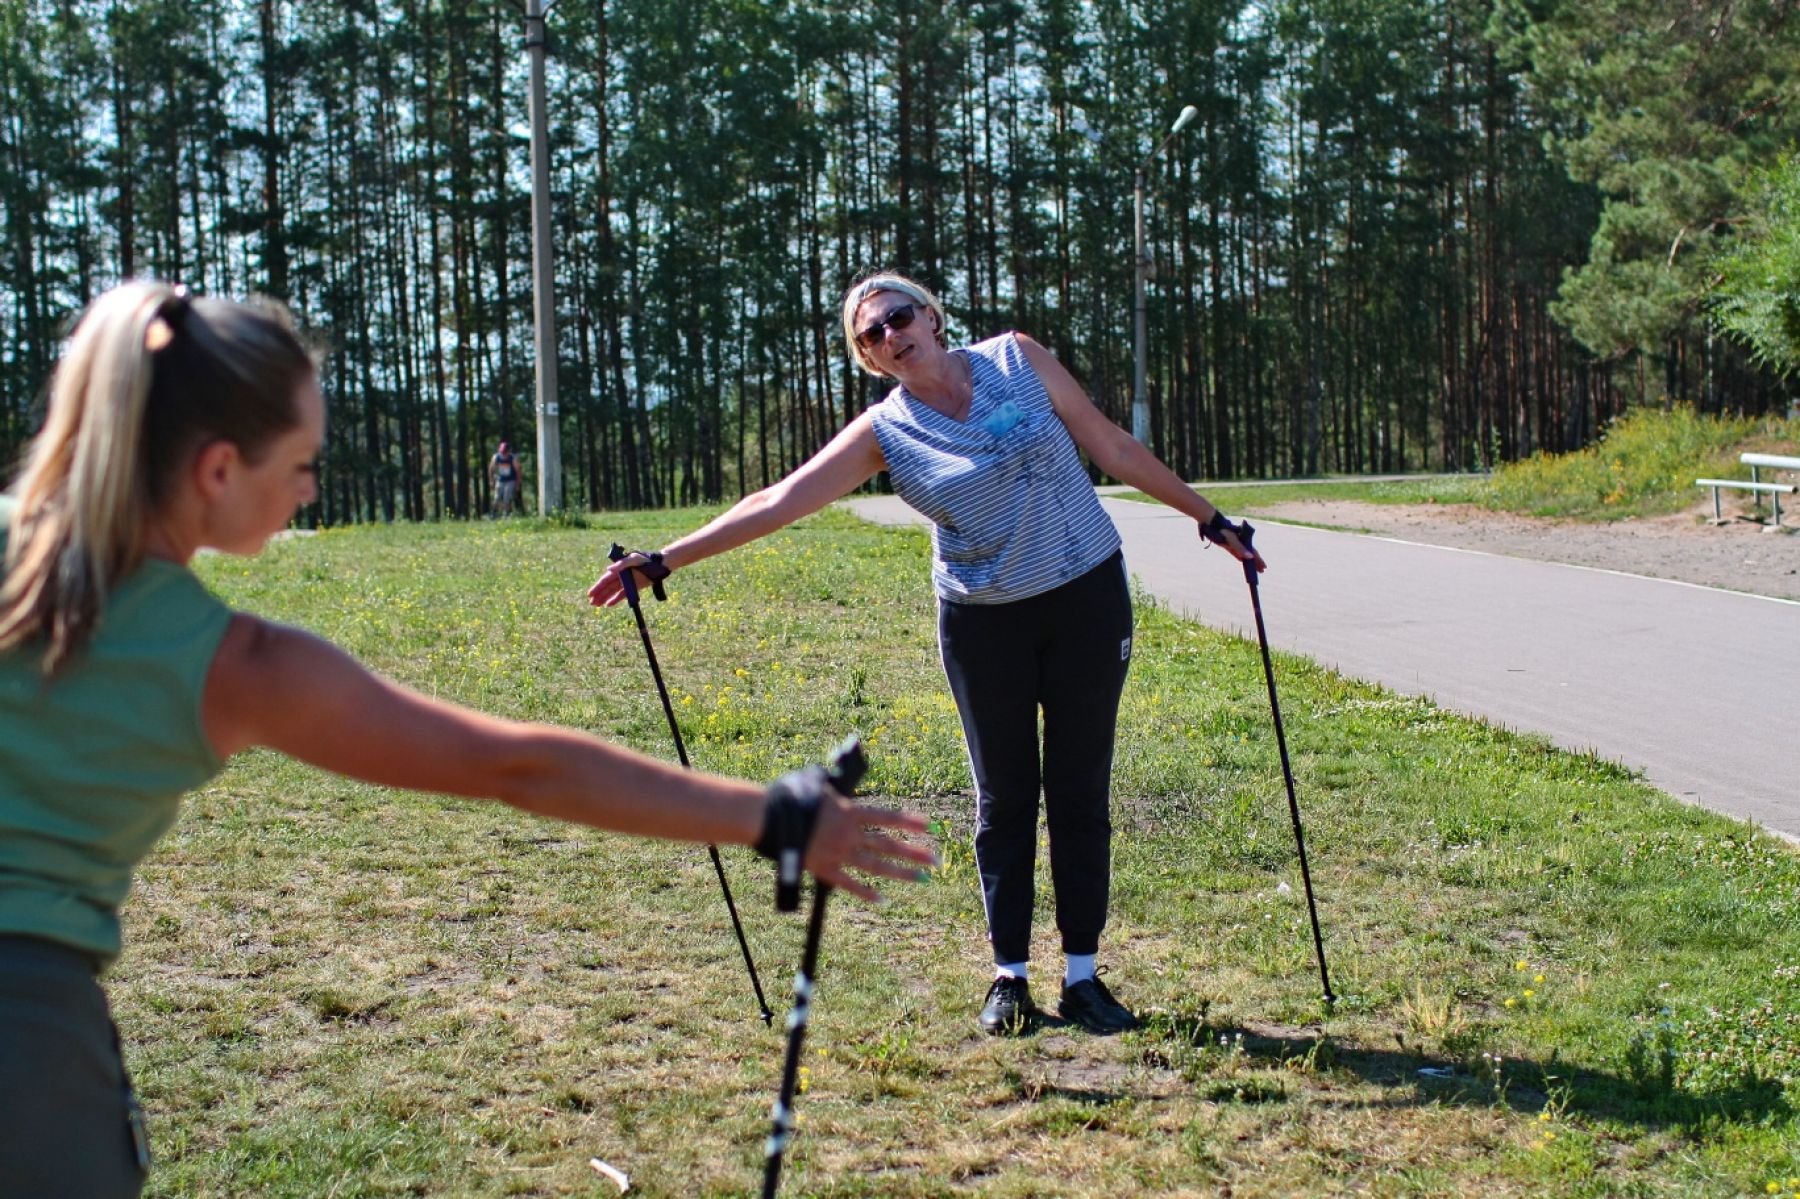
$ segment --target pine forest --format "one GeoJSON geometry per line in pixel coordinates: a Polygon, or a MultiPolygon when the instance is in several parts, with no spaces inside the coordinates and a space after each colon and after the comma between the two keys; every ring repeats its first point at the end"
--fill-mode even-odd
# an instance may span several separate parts
{"type": "MultiPolygon", "coordinates": [[[[1186,479],[1469,469],[1588,443],[1629,406],[1685,402],[1706,413],[1786,410],[1787,383],[1709,321],[1709,291],[1746,220],[1750,180],[1792,148],[1800,128],[1800,27],[1792,0],[902,0],[559,0],[548,10],[548,101],[563,492],[571,509],[727,501],[791,470],[883,391],[845,359],[838,300],[861,273],[896,268],[940,290],[958,340],[1020,328],[1054,350],[1112,418],[1129,429],[1133,379],[1134,177],[1143,169],[1148,389],[1153,447],[1186,479]]],[[[522,450],[529,490],[534,426],[531,207],[524,12],[516,4],[459,0],[0,0],[0,454],[14,459],[41,420],[44,384],[72,315],[113,281],[151,275],[215,295],[266,294],[286,301],[322,350],[331,420],[315,523],[466,516],[486,510],[488,458],[502,439],[522,450]]]]}

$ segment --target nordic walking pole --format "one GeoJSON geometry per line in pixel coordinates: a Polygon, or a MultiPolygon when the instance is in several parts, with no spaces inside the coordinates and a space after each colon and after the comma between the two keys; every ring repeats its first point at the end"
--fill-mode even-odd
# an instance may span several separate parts
{"type": "Polygon", "coordinates": [[[1242,564],[1251,595],[1256,626],[1293,827],[1325,1002],[1329,1006],[1336,1002],[1329,980],[1309,868],[1301,820],[1272,667],[1269,645],[1260,604],[1258,579],[1252,542],[1255,530],[1246,519],[1234,528],[1240,542],[1251,555],[1242,564]]]}
{"type": "MultiPolygon", "coordinates": [[[[796,1085],[817,971],[817,960],[830,886],[815,879],[815,891],[800,966],[795,978],[793,1007],[788,1019],[788,1038],[779,1093],[772,1111],[772,1130],[765,1143],[765,1169],[762,1199],[774,1199],[777,1193],[783,1154],[793,1135],[795,1124],[793,1109],[796,1085]]],[[[835,752],[826,775],[833,789],[849,798],[868,767],[859,741],[854,736],[835,752]]],[[[780,862],[777,889],[777,910],[792,911],[798,907],[800,878],[799,855],[795,851],[793,863],[780,862]]]]}
{"type": "MultiPolygon", "coordinates": [[[[692,769],[649,634],[633,569],[621,571],[619,576],[627,602],[634,616],[682,767],[692,769]]],[[[708,848],[750,979],[763,1022],[772,1026],[773,1014],[766,1000],[736,907],[718,848],[710,843],[708,848]]],[[[660,576],[651,575],[651,585],[657,601],[667,600],[662,581],[669,572],[665,566],[660,576]]],[[[631,553],[615,542],[609,552],[609,560],[618,561],[631,553]]],[[[653,559],[652,564],[660,567],[661,563],[653,559]]]]}

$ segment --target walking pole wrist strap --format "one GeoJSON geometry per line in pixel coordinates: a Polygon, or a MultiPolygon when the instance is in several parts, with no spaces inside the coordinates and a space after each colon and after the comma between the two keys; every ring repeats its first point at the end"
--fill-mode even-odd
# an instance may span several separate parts
{"type": "Polygon", "coordinates": [[[666,565],[662,551],[642,551],[628,550],[614,542],[609,553],[609,559],[616,562],[633,553],[641,554],[649,560],[645,563],[632,568],[646,577],[651,583],[656,600],[663,601],[668,598],[662,582],[672,574],[672,569],[666,565]]]}
{"type": "Polygon", "coordinates": [[[1199,524],[1199,535],[1209,543],[1223,545],[1223,534],[1229,532],[1243,540],[1239,526],[1226,518],[1221,510],[1215,508],[1213,515],[1208,521],[1199,524]]]}
{"type": "Polygon", "coordinates": [[[791,912],[798,908],[804,857],[814,831],[828,776],[824,768],[814,765],[784,775],[768,786],[763,831],[753,847],[758,854],[775,862],[777,867],[776,904],[778,911],[791,912]]]}

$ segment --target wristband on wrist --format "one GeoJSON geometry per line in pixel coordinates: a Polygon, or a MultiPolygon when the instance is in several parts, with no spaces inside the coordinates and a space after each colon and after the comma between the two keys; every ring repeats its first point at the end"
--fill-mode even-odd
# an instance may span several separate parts
{"type": "Polygon", "coordinates": [[[1211,543],[1223,545],[1223,534],[1228,531],[1237,536],[1237,526],[1215,507],[1214,513],[1208,521],[1199,524],[1199,532],[1203,539],[1211,543]]]}
{"type": "MultiPolygon", "coordinates": [[[[646,558],[646,562],[630,569],[644,575],[649,582],[656,599],[662,601],[668,598],[662,583],[672,572],[672,568],[666,565],[661,551],[645,551],[629,550],[617,543],[613,543],[608,555],[610,561],[619,562],[632,554],[639,554],[646,558]]],[[[635,585],[628,572],[620,576],[628,599],[635,607],[637,593],[635,585]]]]}
{"type": "Polygon", "coordinates": [[[753,847],[758,854],[775,862],[777,867],[776,902],[778,911],[793,911],[798,907],[803,861],[814,831],[828,777],[824,768],[814,765],[786,774],[767,786],[764,823],[761,834],[753,847]]]}

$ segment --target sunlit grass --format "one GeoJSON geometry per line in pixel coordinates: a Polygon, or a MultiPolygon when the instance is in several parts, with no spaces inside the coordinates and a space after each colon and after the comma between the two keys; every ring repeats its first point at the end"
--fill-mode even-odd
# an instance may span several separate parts
{"type": "MultiPolygon", "coordinates": [[[[1375,481],[1347,478],[1310,482],[1195,484],[1232,516],[1258,515],[1274,505],[1301,502],[1350,501],[1379,504],[1471,504],[1491,511],[1602,522],[1677,512],[1694,506],[1707,496],[1694,485],[1700,477],[1749,479],[1749,470],[1738,463],[1738,454],[1748,451],[1800,456],[1800,420],[1701,416],[1685,405],[1634,410],[1613,423],[1595,445],[1565,454],[1540,454],[1500,466],[1490,475],[1431,475],[1408,479],[1375,481]]],[[[1124,492],[1120,498],[1157,503],[1140,492],[1124,492]]]]}
{"type": "Polygon", "coordinates": [[[1695,486],[1696,477],[1749,479],[1749,471],[1738,464],[1738,453],[1748,450],[1793,455],[1800,452],[1800,421],[1702,416],[1683,404],[1668,409],[1640,408],[1615,421],[1596,445],[1571,454],[1536,456],[1498,469],[1476,500],[1487,508],[1533,515],[1605,520],[1680,511],[1704,496],[1695,486]]]}
{"type": "MultiPolygon", "coordinates": [[[[1015,1042],[974,1033],[987,960],[971,853],[967,761],[937,660],[925,537],[828,513],[756,546],[678,574],[646,614],[696,765],[762,779],[818,756],[853,728],[871,740],[870,792],[925,811],[941,829],[944,869],[879,910],[833,903],[787,1194],[820,1195],[1065,1194],[1748,1195],[1800,1171],[1794,1103],[1800,1099],[1800,868],[1786,845],[1653,792],[1620,769],[1281,657],[1277,664],[1338,1007],[1323,1013],[1256,649],[1141,602],[1116,771],[1114,904],[1105,957],[1115,989],[1149,1017],[1144,1031],[1105,1041],[1054,1028],[1015,1042]]],[[[590,1156],[627,1170],[641,1195],[736,1195],[754,1191],[782,1039],[759,1023],[705,852],[566,829],[491,806],[366,788],[256,753],[193,798],[128,907],[128,951],[111,984],[160,1155],[152,1195],[607,1194],[590,1156]]],[[[199,569],[232,602],[317,629],[408,684],[495,711],[586,728],[670,759],[674,754],[630,615],[584,605],[608,541],[660,545],[705,512],[593,516],[588,530],[508,524],[351,529],[283,542],[257,562],[210,558],[199,569]]],[[[770,998],[783,1000],[800,944],[800,921],[774,915],[764,865],[728,850],[726,856],[770,998]]],[[[1036,943],[1038,999],[1053,1004],[1058,962],[1044,867],[1036,943]]]]}

